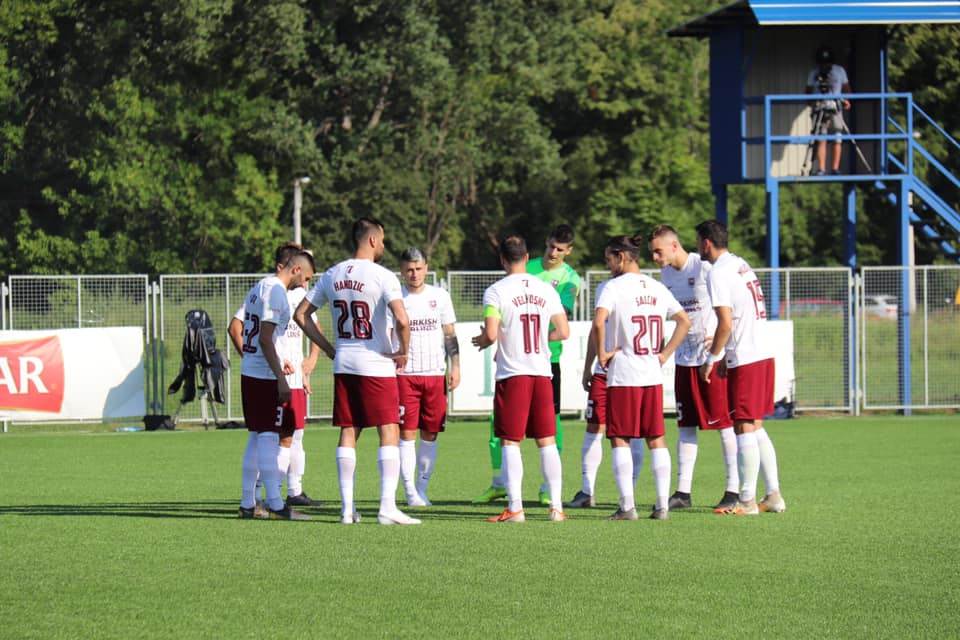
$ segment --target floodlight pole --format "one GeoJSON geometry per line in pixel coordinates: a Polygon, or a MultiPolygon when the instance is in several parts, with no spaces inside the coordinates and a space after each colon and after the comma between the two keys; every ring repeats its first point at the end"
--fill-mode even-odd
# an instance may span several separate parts
{"type": "Polygon", "coordinates": [[[302,176],[294,179],[293,184],[294,191],[293,202],[293,222],[294,242],[298,244],[302,244],[301,224],[302,195],[302,187],[310,182],[310,176],[302,176]]]}

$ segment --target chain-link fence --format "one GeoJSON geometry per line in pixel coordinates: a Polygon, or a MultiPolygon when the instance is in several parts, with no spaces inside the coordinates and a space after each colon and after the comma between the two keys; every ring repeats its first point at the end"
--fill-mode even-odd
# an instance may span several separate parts
{"type": "Polygon", "coordinates": [[[924,266],[912,270],[896,267],[871,267],[862,269],[862,283],[859,304],[861,377],[862,402],[865,409],[960,408],[960,378],[955,374],[956,363],[960,361],[960,267],[944,266],[924,266]]]}
{"type": "Polygon", "coordinates": [[[153,336],[150,323],[151,288],[146,275],[122,275],[43,276],[21,275],[10,276],[3,290],[6,305],[0,328],[11,330],[33,330],[138,326],[142,329],[145,344],[144,359],[147,405],[152,406],[152,372],[154,365],[151,347],[153,336]]]}
{"type": "MultiPolygon", "coordinates": [[[[934,408],[960,407],[960,377],[952,375],[951,364],[960,361],[960,267],[918,267],[911,271],[896,267],[864,268],[855,280],[846,268],[756,269],[766,294],[770,317],[793,320],[797,407],[802,410],[830,410],[934,408]]],[[[230,358],[226,407],[217,407],[221,420],[243,419],[239,390],[240,367],[226,331],[231,318],[261,274],[161,275],[159,284],[148,282],[147,276],[10,276],[5,284],[0,283],[0,328],[17,330],[125,326],[144,328],[147,408],[156,414],[176,411],[180,397],[167,397],[165,390],[178,372],[187,311],[204,308],[218,330],[218,345],[230,358]]],[[[504,275],[502,271],[450,271],[442,285],[448,289],[460,322],[482,321],[482,292],[504,275]]],[[[332,406],[331,362],[320,357],[308,406],[310,418],[328,417],[332,406]]],[[[575,318],[590,320],[599,284],[610,277],[607,271],[588,271],[575,318]]],[[[182,407],[181,418],[193,421],[201,417],[200,404],[195,402],[182,407]]],[[[329,312],[323,311],[317,318],[325,332],[329,331],[329,312]]],[[[430,272],[428,282],[437,283],[437,273],[430,272]]],[[[643,270],[658,279],[659,270],[643,270]]]]}

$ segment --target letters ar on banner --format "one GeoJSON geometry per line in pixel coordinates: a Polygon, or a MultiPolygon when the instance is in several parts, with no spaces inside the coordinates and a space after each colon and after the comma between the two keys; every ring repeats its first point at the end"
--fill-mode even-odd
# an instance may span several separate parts
{"type": "Polygon", "coordinates": [[[21,421],[119,418],[141,416],[145,413],[143,329],[138,327],[121,327],[40,331],[0,331],[0,419],[21,421]]]}
{"type": "MultiPolygon", "coordinates": [[[[451,394],[450,407],[451,414],[467,414],[488,413],[492,411],[495,385],[495,366],[493,359],[496,349],[496,345],[480,352],[470,346],[461,349],[461,385],[451,394]]],[[[565,342],[560,364],[562,373],[561,408],[562,413],[578,413],[585,409],[587,396],[581,385],[583,368],[591,323],[586,321],[570,322],[570,337],[565,342]]],[[[793,399],[794,372],[793,349],[793,323],[789,321],[771,321],[767,323],[767,337],[774,348],[776,361],[775,400],[793,399]]],[[[663,367],[664,410],[671,411],[676,409],[674,390],[674,361],[672,356],[663,367]]],[[[480,323],[476,322],[457,323],[457,335],[461,345],[470,345],[470,339],[480,332],[480,323]]],[[[668,320],[663,328],[666,340],[672,334],[674,323],[668,320]]]]}

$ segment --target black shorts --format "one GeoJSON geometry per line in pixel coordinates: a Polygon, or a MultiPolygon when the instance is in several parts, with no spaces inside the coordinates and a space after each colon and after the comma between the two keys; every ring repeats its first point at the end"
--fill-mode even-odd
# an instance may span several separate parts
{"type": "Polygon", "coordinates": [[[554,411],[555,415],[559,415],[560,411],[561,369],[559,363],[555,363],[551,362],[552,377],[553,401],[554,411]]]}

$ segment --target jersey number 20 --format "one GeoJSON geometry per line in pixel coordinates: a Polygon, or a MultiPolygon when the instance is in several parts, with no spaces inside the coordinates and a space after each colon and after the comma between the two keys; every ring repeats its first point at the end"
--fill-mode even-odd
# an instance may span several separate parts
{"type": "Polygon", "coordinates": [[[658,354],[661,350],[663,338],[663,319],[659,316],[647,316],[637,315],[631,317],[632,322],[638,325],[638,330],[634,338],[633,343],[634,352],[638,355],[658,354]],[[643,346],[642,340],[649,333],[649,339],[650,347],[643,346]]]}

